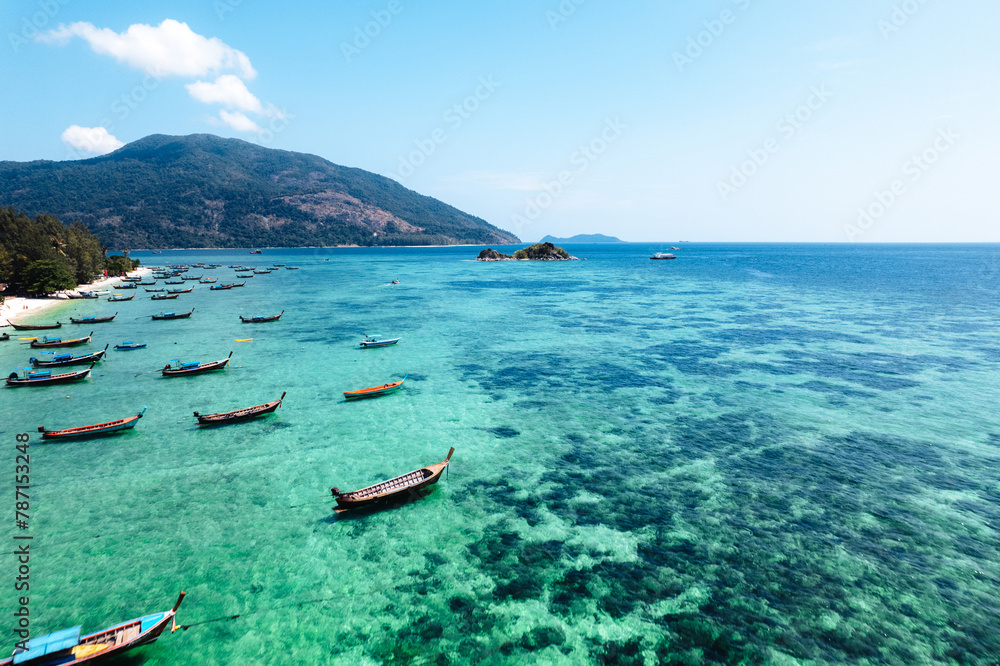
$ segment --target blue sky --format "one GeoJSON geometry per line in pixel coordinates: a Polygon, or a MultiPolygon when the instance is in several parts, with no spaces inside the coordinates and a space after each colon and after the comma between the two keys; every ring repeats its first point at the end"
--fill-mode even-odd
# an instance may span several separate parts
{"type": "Polygon", "coordinates": [[[533,241],[546,234],[607,233],[632,241],[795,241],[846,242],[999,241],[995,179],[1000,173],[1000,43],[993,34],[1000,23],[1000,5],[993,0],[843,0],[834,4],[721,0],[700,3],[582,0],[413,3],[409,0],[267,4],[254,0],[84,3],[79,0],[13,0],[1,5],[0,79],[8,97],[0,109],[0,160],[81,159],[150,134],[212,133],[310,154],[388,176],[533,241]]]}

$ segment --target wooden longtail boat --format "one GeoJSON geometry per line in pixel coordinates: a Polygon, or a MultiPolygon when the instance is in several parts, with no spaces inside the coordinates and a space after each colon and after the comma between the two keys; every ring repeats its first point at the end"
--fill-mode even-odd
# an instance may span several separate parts
{"type": "Polygon", "coordinates": [[[81,664],[96,664],[140,646],[152,643],[158,639],[167,626],[171,625],[171,633],[177,629],[175,615],[185,595],[183,590],[172,610],[148,615],[81,637],[81,625],[29,639],[26,643],[27,651],[16,651],[12,657],[0,661],[0,666],[73,666],[81,664]]]}
{"type": "Polygon", "coordinates": [[[244,287],[246,283],[244,282],[240,282],[242,283],[233,283],[229,286],[235,288],[241,287],[244,287]]]}
{"type": "MultiPolygon", "coordinates": [[[[116,312],[113,316],[101,317],[88,316],[78,319],[70,317],[71,324],[87,324],[106,323],[114,320],[118,313],[116,312]]],[[[128,298],[134,298],[134,295],[133,295],[128,298]]]]}
{"type": "Polygon", "coordinates": [[[279,400],[255,406],[223,413],[203,415],[196,411],[194,412],[194,416],[198,418],[199,425],[218,425],[235,423],[247,420],[273,412],[280,407],[287,392],[283,392],[279,400]]]}
{"type": "Polygon", "coordinates": [[[174,299],[178,298],[178,294],[174,293],[169,293],[167,294],[155,294],[151,296],[151,300],[165,300],[174,299]]]}
{"type": "Polygon", "coordinates": [[[272,271],[266,270],[262,270],[258,271],[254,271],[255,276],[256,275],[263,274],[268,274],[272,271]]]}
{"type": "Polygon", "coordinates": [[[195,287],[191,287],[184,289],[173,289],[167,290],[167,294],[174,294],[189,293],[193,291],[195,287]]]}
{"type": "Polygon", "coordinates": [[[240,316],[241,321],[244,323],[258,323],[275,321],[281,318],[283,314],[284,310],[283,310],[277,315],[266,316],[260,315],[254,315],[253,317],[247,318],[240,316]]]}
{"type": "Polygon", "coordinates": [[[34,340],[29,344],[33,348],[49,348],[75,346],[91,342],[93,331],[87,336],[82,338],[63,340],[60,338],[51,338],[47,336],[34,340]]]}
{"type": "Polygon", "coordinates": [[[162,369],[162,376],[192,375],[225,368],[228,364],[233,352],[231,351],[227,358],[217,361],[205,363],[197,362],[184,363],[178,360],[179,366],[173,369],[169,364],[162,369]]]}
{"type": "Polygon", "coordinates": [[[367,388],[348,392],[344,392],[345,399],[350,400],[380,396],[396,391],[402,386],[408,376],[408,373],[402,380],[395,382],[385,384],[380,386],[367,388]]]}
{"type": "Polygon", "coordinates": [[[123,341],[122,345],[116,345],[114,349],[119,350],[129,350],[145,348],[147,345],[144,343],[138,343],[131,341],[123,341]]]}
{"type": "Polygon", "coordinates": [[[124,290],[137,289],[137,284],[129,282],[123,285],[113,285],[114,289],[124,290]]]}
{"type": "Polygon", "coordinates": [[[161,288],[159,289],[146,289],[144,290],[148,293],[161,293],[165,291],[166,290],[161,288]]]}
{"type": "Polygon", "coordinates": [[[61,430],[45,430],[44,426],[38,426],[38,432],[42,433],[42,439],[63,439],[79,437],[86,437],[110,434],[134,428],[138,421],[144,414],[146,407],[141,412],[135,416],[99,424],[75,427],[61,430]]]}
{"type": "Polygon", "coordinates": [[[20,377],[16,371],[10,374],[6,381],[7,386],[39,386],[66,383],[83,380],[91,373],[94,363],[88,369],[72,372],[53,375],[50,371],[26,371],[26,375],[24,378],[20,377]]]}
{"type": "Polygon", "coordinates": [[[125,282],[134,283],[132,282],[137,283],[141,281],[143,277],[122,277],[121,280],[125,282]]]}
{"type": "Polygon", "coordinates": [[[217,282],[217,278],[205,278],[200,280],[199,279],[199,283],[204,284],[213,284],[217,282]]]}
{"type": "Polygon", "coordinates": [[[252,278],[255,276],[252,274],[237,274],[236,278],[237,277],[243,279],[248,278],[252,278]]]}
{"type": "Polygon", "coordinates": [[[301,267],[295,266],[289,266],[291,267],[286,267],[286,270],[297,270],[301,267]]]}
{"type": "Polygon", "coordinates": [[[183,284],[183,280],[177,280],[175,281],[165,281],[164,285],[165,284],[169,284],[174,285],[179,284],[183,284]]]}
{"type": "Polygon", "coordinates": [[[118,294],[114,294],[108,298],[108,302],[114,302],[129,301],[135,298],[135,294],[132,294],[126,297],[118,294]]]}
{"type": "Polygon", "coordinates": [[[56,329],[60,328],[63,325],[58,321],[54,324],[34,325],[16,324],[7,320],[10,325],[17,331],[45,330],[56,329]]]}
{"type": "Polygon", "coordinates": [[[445,461],[425,467],[363,489],[342,493],[336,488],[330,489],[338,505],[334,509],[336,513],[340,513],[358,508],[380,504],[386,504],[403,499],[409,495],[429,485],[437,483],[444,470],[448,467],[455,448],[451,447],[445,461]]]}
{"type": "Polygon", "coordinates": [[[165,320],[187,318],[191,316],[194,310],[192,307],[192,310],[186,313],[172,313],[174,312],[156,314],[151,316],[153,320],[165,320]]]}
{"type": "Polygon", "coordinates": [[[62,367],[92,363],[99,361],[105,356],[109,345],[106,345],[104,349],[93,353],[74,357],[70,354],[55,354],[52,359],[39,359],[32,356],[29,360],[33,367],[62,367]]]}
{"type": "Polygon", "coordinates": [[[400,338],[379,340],[374,336],[367,336],[359,345],[363,348],[379,347],[393,345],[399,342],[400,338]]]}
{"type": "Polygon", "coordinates": [[[184,281],[199,281],[201,280],[203,276],[183,276],[180,278],[184,281]]]}
{"type": "Polygon", "coordinates": [[[223,284],[221,285],[214,285],[210,287],[210,290],[228,290],[233,288],[233,284],[223,284]]]}

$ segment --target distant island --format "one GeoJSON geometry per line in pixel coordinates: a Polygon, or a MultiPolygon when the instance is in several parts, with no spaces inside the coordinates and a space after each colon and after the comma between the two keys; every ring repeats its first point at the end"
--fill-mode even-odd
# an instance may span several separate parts
{"type": "Polygon", "coordinates": [[[504,254],[490,248],[482,251],[477,258],[478,261],[519,261],[523,260],[546,261],[556,261],[579,260],[579,258],[570,255],[567,251],[548,242],[542,242],[516,251],[513,255],[504,254]]]}
{"type": "Polygon", "coordinates": [[[354,245],[358,246],[488,244],[519,244],[518,237],[433,198],[421,195],[388,178],[356,168],[343,167],[314,155],[267,148],[240,140],[200,134],[186,136],[151,135],[105,155],[83,160],[15,162],[0,162],[0,206],[11,206],[30,216],[48,213],[68,223],[80,221],[109,248],[130,249],[292,247],[354,245]]]}
{"type": "Polygon", "coordinates": [[[615,236],[608,236],[601,234],[579,234],[568,238],[559,238],[549,235],[545,236],[540,242],[556,243],[595,244],[626,243],[615,236]]]}

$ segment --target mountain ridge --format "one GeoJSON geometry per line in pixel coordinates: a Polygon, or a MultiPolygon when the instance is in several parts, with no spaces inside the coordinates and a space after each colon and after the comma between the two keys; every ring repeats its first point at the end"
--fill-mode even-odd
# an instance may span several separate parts
{"type": "Polygon", "coordinates": [[[105,155],[74,161],[0,162],[0,203],[34,215],[47,212],[66,222],[81,220],[109,247],[163,249],[186,247],[290,247],[352,245],[415,245],[510,244],[519,242],[516,236],[438,200],[411,191],[394,180],[356,168],[338,165],[315,155],[262,147],[237,139],[226,139],[208,134],[177,136],[157,134],[141,138],[105,155]]]}

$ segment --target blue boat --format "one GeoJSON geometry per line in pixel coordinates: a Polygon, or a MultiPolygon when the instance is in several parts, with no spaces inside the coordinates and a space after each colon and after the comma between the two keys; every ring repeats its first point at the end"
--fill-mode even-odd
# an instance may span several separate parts
{"type": "Polygon", "coordinates": [[[126,350],[141,349],[147,346],[145,343],[138,343],[131,341],[123,341],[122,344],[114,346],[114,349],[119,350],[126,350]]]}
{"type": "Polygon", "coordinates": [[[32,356],[29,360],[33,367],[60,367],[93,363],[102,359],[106,354],[109,345],[106,345],[104,349],[93,353],[77,356],[68,353],[60,354],[53,354],[51,359],[40,359],[32,356]]]}

